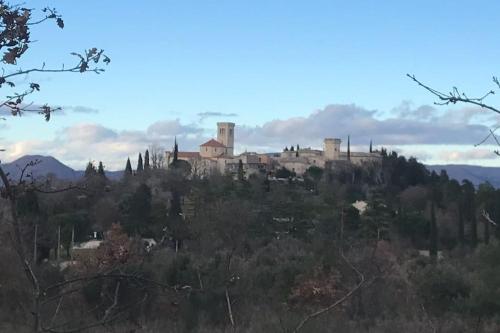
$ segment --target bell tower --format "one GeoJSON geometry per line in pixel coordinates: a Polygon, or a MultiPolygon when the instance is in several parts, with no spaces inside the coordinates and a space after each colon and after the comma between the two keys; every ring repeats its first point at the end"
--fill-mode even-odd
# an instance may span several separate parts
{"type": "Polygon", "coordinates": [[[217,131],[217,141],[221,143],[227,147],[226,154],[228,156],[233,156],[234,152],[234,130],[235,124],[230,122],[218,122],[217,125],[218,130],[217,131]]]}

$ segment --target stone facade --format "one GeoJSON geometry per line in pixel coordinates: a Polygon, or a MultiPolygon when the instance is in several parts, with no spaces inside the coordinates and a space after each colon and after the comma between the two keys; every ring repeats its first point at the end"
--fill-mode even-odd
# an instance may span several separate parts
{"type": "MultiPolygon", "coordinates": [[[[334,166],[336,161],[349,162],[356,165],[375,164],[381,163],[382,158],[380,152],[350,152],[349,143],[347,152],[341,151],[341,140],[337,138],[328,138],[324,139],[323,151],[310,148],[285,149],[283,152],[262,154],[251,152],[246,152],[236,156],[234,154],[235,123],[221,122],[217,124],[217,140],[212,139],[200,145],[198,152],[178,152],[178,159],[186,161],[191,165],[192,173],[199,175],[206,175],[217,170],[221,173],[231,173],[236,174],[241,160],[246,177],[254,173],[268,173],[283,166],[301,176],[309,167],[314,166],[322,168],[334,166]]],[[[165,154],[167,167],[171,164],[174,153],[168,150],[165,154]]]]}

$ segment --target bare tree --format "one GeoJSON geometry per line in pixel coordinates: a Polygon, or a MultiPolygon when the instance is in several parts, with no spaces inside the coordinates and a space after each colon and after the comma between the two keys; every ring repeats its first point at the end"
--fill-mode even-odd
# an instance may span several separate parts
{"type": "Polygon", "coordinates": [[[165,159],[164,153],[165,151],[163,147],[157,145],[157,144],[153,144],[149,146],[149,148],[151,163],[153,169],[159,169],[164,167],[165,159]]]}
{"type": "MultiPolygon", "coordinates": [[[[436,105],[452,105],[461,103],[473,105],[495,113],[500,114],[500,108],[491,105],[486,103],[485,100],[492,95],[494,95],[500,88],[500,82],[497,77],[493,76],[492,80],[494,84],[493,88],[482,95],[478,97],[470,97],[465,92],[454,86],[449,92],[443,92],[433,88],[422,82],[415,77],[415,75],[407,74],[408,77],[437,98],[438,100],[433,103],[436,105]]],[[[484,143],[489,139],[492,138],[496,145],[500,147],[500,138],[495,133],[500,127],[498,126],[489,130],[489,134],[480,142],[474,146],[478,146],[484,143]]],[[[494,153],[500,156],[500,151],[495,149],[494,153]]]]}

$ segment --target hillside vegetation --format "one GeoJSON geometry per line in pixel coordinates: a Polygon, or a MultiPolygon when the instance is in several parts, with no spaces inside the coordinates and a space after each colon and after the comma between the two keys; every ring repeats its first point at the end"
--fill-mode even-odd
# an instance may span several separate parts
{"type": "MultiPolygon", "coordinates": [[[[500,309],[500,247],[497,241],[500,232],[494,223],[500,215],[500,192],[485,182],[476,189],[471,182],[450,180],[445,172],[432,173],[415,160],[385,153],[382,166],[363,168],[347,165],[328,170],[311,167],[302,179],[270,180],[265,174],[251,177],[215,174],[205,179],[189,177],[184,169],[174,166],[168,170],[146,167],[117,181],[108,180],[103,170],[89,167],[75,190],[44,194],[43,189],[65,187],[64,181],[48,179],[38,191],[26,190],[16,202],[25,244],[36,244],[36,272],[43,290],[42,327],[51,327],[50,332],[71,332],[83,327],[90,332],[211,332],[444,332],[496,332],[500,330],[497,314],[500,309]],[[89,240],[94,235],[105,238],[96,250],[77,256],[71,245],[89,240]],[[105,278],[93,278],[70,288],[65,281],[94,274],[105,278]],[[367,202],[366,210],[359,210],[352,205],[357,201],[367,202]],[[144,238],[154,239],[157,244],[151,248],[144,245],[144,238]],[[67,264],[61,269],[57,259],[67,264]]],[[[0,251],[0,331],[31,331],[32,305],[29,285],[11,247],[3,246],[0,251]]],[[[9,226],[3,223],[2,244],[9,244],[9,226]]],[[[2,200],[2,212],[8,212],[7,200],[2,200]]]]}

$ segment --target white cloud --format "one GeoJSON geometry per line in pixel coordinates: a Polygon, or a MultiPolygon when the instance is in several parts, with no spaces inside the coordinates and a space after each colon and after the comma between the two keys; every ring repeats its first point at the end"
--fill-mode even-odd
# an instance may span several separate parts
{"type": "MultiPolygon", "coordinates": [[[[414,156],[428,163],[438,160],[453,163],[460,163],[468,160],[481,161],[493,161],[495,156],[490,149],[485,147],[473,148],[473,144],[478,143],[488,134],[489,127],[475,123],[479,111],[468,109],[440,112],[429,106],[423,106],[413,109],[410,103],[404,102],[384,117],[380,112],[365,109],[354,105],[330,105],[307,116],[273,120],[254,127],[237,124],[235,135],[235,151],[257,151],[261,152],[280,151],[283,147],[298,144],[302,147],[310,147],[320,148],[324,137],[339,137],[345,141],[349,134],[354,149],[367,150],[371,139],[377,148],[383,146],[391,149],[399,149],[403,155],[414,156]],[[449,145],[455,145],[461,149],[455,149],[449,145]],[[432,149],[438,147],[444,147],[440,150],[432,149]]],[[[199,145],[216,133],[216,124],[211,124],[209,129],[202,128],[200,124],[184,124],[178,119],[155,122],[143,130],[117,130],[90,123],[81,123],[59,130],[53,140],[5,142],[9,148],[6,160],[11,160],[26,154],[38,154],[51,155],[75,168],[83,168],[88,160],[102,160],[109,170],[122,169],[128,156],[134,161],[139,152],[144,152],[147,147],[154,144],[170,149],[176,136],[181,151],[197,151],[199,145]]]]}

